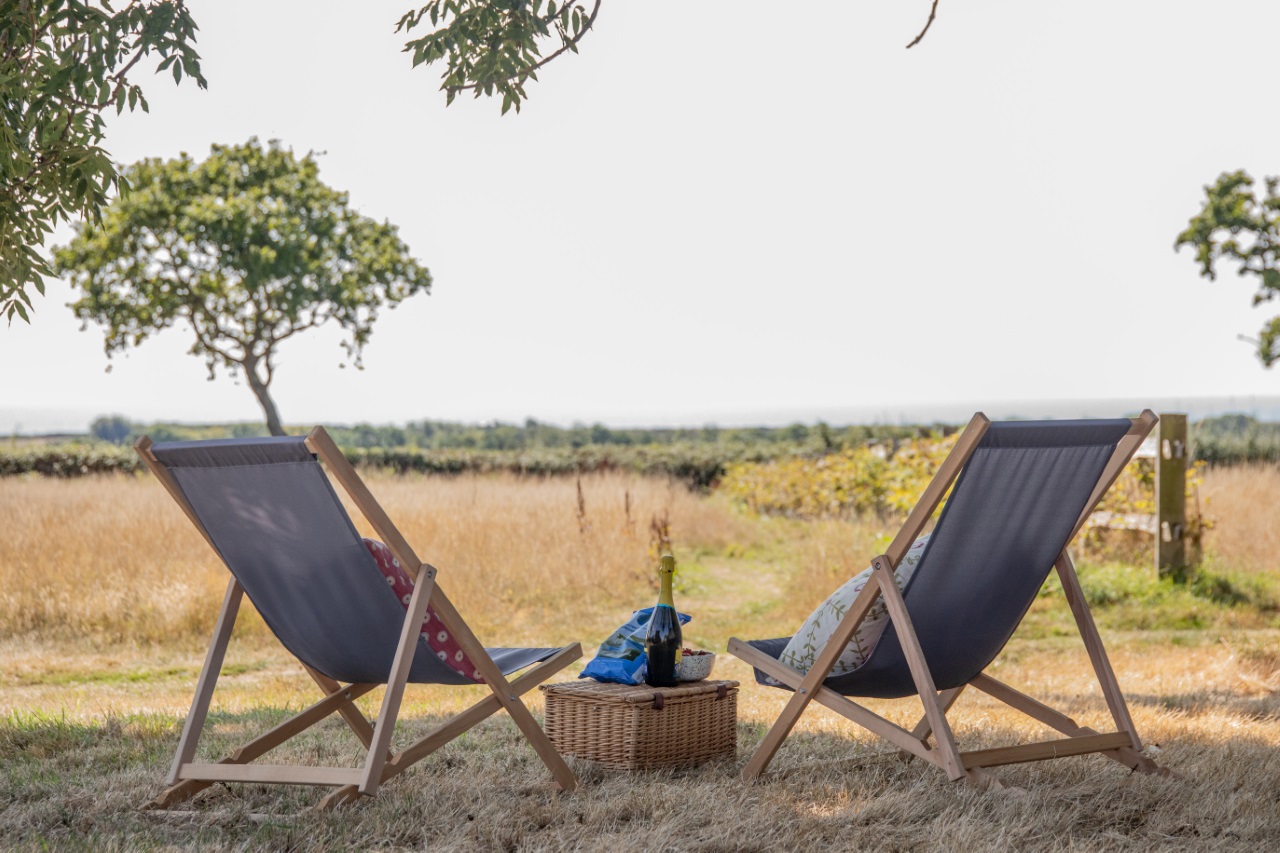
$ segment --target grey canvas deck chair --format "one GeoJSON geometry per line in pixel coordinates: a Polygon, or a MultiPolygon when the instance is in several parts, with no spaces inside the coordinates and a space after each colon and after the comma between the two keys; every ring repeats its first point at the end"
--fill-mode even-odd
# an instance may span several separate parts
{"type": "Polygon", "coordinates": [[[575,788],[574,776],[519,697],[582,655],[578,643],[564,648],[484,648],[440,587],[436,569],[420,560],[325,431],[317,427],[309,436],[154,444],[144,436],[135,448],[232,573],[165,790],[151,806],[168,807],[217,782],[249,782],[333,786],[320,807],[329,808],[375,793],[384,782],[502,708],[508,712],[563,790],[575,788]],[[214,764],[193,761],[241,599],[246,594],[277,638],[300,662],[325,695],[319,701],[214,764]],[[406,683],[457,685],[472,683],[443,664],[419,635],[428,604],[492,691],[475,705],[393,755],[388,751],[406,683]],[[250,764],[255,759],[336,711],[368,751],[362,768],[250,764]],[[322,461],[416,583],[407,612],[369,554],[318,460],[322,461]],[[376,723],[372,727],[352,701],[382,684],[387,686],[376,723]],[[505,676],[532,665],[528,672],[509,682],[505,676]]]}
{"type": "Polygon", "coordinates": [[[754,667],[761,684],[768,675],[794,693],[743,772],[744,780],[758,779],[811,700],[843,715],[912,755],[938,766],[952,780],[966,779],[983,787],[1001,784],[983,768],[1097,752],[1141,772],[1165,772],[1142,754],[1142,746],[1080,587],[1067,547],[1158,420],[1148,409],[1137,419],[992,423],[980,413],[972,419],[884,555],[872,559],[872,578],[854,601],[806,675],[783,664],[778,659],[790,638],[750,641],[731,639],[728,651],[754,667]],[[1048,576],[1055,567],[1117,730],[1100,734],[983,672],[1007,643],[1048,576]],[[1067,736],[1045,742],[960,753],[944,715],[967,687],[976,688],[1067,736]],[[831,676],[833,665],[881,593],[889,615],[889,624],[865,662],[853,671],[831,676]],[[850,696],[885,698],[920,697],[925,714],[912,732],[852,701],[850,696]],[[912,578],[901,592],[894,581],[895,569],[954,483],[954,487],[912,578]]]}

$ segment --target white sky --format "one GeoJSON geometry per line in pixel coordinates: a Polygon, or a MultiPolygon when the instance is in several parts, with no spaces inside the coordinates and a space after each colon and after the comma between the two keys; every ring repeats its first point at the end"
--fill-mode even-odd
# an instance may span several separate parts
{"type": "MultiPolygon", "coordinates": [[[[1157,398],[1236,397],[1243,403],[1280,392],[1280,382],[1235,335],[1256,333],[1269,311],[1250,307],[1251,284],[1226,274],[1213,284],[1199,278],[1190,252],[1171,245],[1220,171],[1280,174],[1276,113],[1268,100],[1280,6],[1272,0],[943,3],[923,44],[903,50],[927,17],[929,0],[846,0],[650,2],[608,0],[580,55],[561,57],[545,69],[521,115],[499,116],[499,101],[461,99],[445,109],[438,69],[411,69],[393,25],[410,2],[191,2],[209,90],[141,77],[152,110],[111,120],[106,147],[122,163],[149,156],[207,155],[210,143],[278,138],[298,152],[324,151],[320,176],[371,218],[390,219],[436,280],[433,292],[382,315],[365,354],[366,370],[341,369],[337,330],[311,332],[283,346],[273,392],[286,423],[401,422],[412,419],[600,421],[616,424],[780,422],[856,412],[894,420],[901,412],[970,411],[1003,402],[1114,398],[1119,411],[1157,398]]],[[[260,411],[244,383],[206,382],[203,361],[187,355],[187,331],[174,328],[107,366],[100,328],[79,331],[64,284],[52,282],[31,323],[0,329],[0,431],[83,428],[94,415],[115,411],[140,420],[260,420],[260,411]]]]}

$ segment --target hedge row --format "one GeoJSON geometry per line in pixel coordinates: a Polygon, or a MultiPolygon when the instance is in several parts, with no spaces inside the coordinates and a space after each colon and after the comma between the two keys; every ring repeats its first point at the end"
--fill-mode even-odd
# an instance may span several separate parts
{"type": "MultiPolygon", "coordinates": [[[[414,449],[350,448],[344,449],[355,467],[406,473],[453,475],[465,473],[511,472],[526,476],[564,475],[600,471],[625,471],[648,475],[669,476],[695,489],[706,490],[720,480],[729,464],[748,461],[761,462],[796,450],[779,444],[744,447],[687,444],[683,445],[599,446],[521,451],[488,451],[466,450],[426,451],[414,449]]],[[[34,473],[54,477],[70,477],[117,472],[132,473],[144,467],[131,449],[104,445],[50,445],[0,449],[0,477],[34,473]]]]}
{"type": "Polygon", "coordinates": [[[430,451],[372,448],[347,450],[348,457],[358,467],[388,470],[396,473],[455,474],[470,472],[510,472],[525,476],[567,475],[603,471],[623,471],[648,475],[669,476],[695,489],[707,490],[722,478],[728,465],[742,461],[765,461],[791,451],[778,446],[732,447],[689,445],[605,446],[555,449],[547,448],[531,451],[477,451],[455,450],[430,451]]]}
{"type": "Polygon", "coordinates": [[[28,447],[0,449],[0,477],[33,473],[53,477],[70,477],[117,472],[133,472],[142,469],[142,463],[132,449],[103,444],[99,445],[41,445],[28,447]]]}
{"type": "MultiPolygon", "coordinates": [[[[930,474],[935,442],[927,440],[886,441],[823,454],[806,445],[790,443],[733,444],[685,443],[654,445],[591,445],[579,448],[543,448],[527,450],[344,448],[355,466],[401,473],[452,475],[470,472],[510,472],[527,476],[565,475],[612,470],[671,477],[701,491],[709,489],[735,470],[730,489],[748,504],[775,505],[773,509],[808,514],[819,505],[845,506],[844,489],[866,477],[878,481],[900,466],[885,466],[887,458],[907,459],[919,454],[930,474]],[[759,480],[760,472],[742,464],[775,461],[791,466],[784,473],[770,470],[765,482],[759,480]],[[798,484],[812,476],[822,482],[830,481],[831,490],[818,489],[813,483],[798,484]],[[779,476],[792,485],[779,491],[779,476]]],[[[0,477],[33,473],[52,477],[72,477],[115,472],[132,473],[143,467],[131,448],[100,444],[38,445],[0,448],[0,477]]],[[[1202,437],[1194,441],[1194,459],[1213,466],[1251,462],[1280,463],[1280,441],[1254,437],[1250,440],[1202,437]]],[[[876,495],[878,510],[896,504],[896,495],[876,495]]],[[[893,492],[892,476],[883,484],[893,492]]]]}
{"type": "Polygon", "coordinates": [[[1273,434],[1251,434],[1243,436],[1217,436],[1195,435],[1192,442],[1194,459],[1210,465],[1232,465],[1262,463],[1280,463],[1280,436],[1273,434]]]}

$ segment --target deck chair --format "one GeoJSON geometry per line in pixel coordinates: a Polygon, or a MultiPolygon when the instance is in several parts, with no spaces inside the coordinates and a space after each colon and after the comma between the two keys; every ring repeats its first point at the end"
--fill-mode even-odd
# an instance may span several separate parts
{"type": "Polygon", "coordinates": [[[154,444],[145,436],[134,446],[142,458],[232,573],[168,779],[170,786],[148,806],[166,808],[220,781],[333,786],[319,807],[331,808],[377,792],[380,785],[499,710],[505,708],[562,789],[574,789],[576,779],[519,697],[582,655],[580,644],[559,648],[484,648],[442,590],[435,568],[420,560],[326,432],[318,427],[307,436],[183,442],[154,444]],[[284,647],[296,657],[324,694],[318,702],[239,748],[218,763],[196,763],[194,757],[241,600],[246,594],[284,647]],[[454,685],[473,683],[441,662],[419,635],[428,604],[492,691],[482,700],[394,755],[388,751],[406,683],[454,685]],[[250,764],[255,759],[336,712],[368,751],[361,768],[250,764]],[[324,463],[415,582],[407,612],[370,556],[318,460],[324,463]],[[376,723],[372,727],[352,701],[383,684],[387,685],[376,723]],[[510,682],[507,676],[528,666],[532,669],[510,682]]]}
{"type": "Polygon", "coordinates": [[[991,423],[981,412],[972,419],[885,553],[872,559],[872,578],[854,600],[807,675],[778,660],[790,638],[729,642],[728,652],[754,667],[758,682],[791,690],[793,694],[742,773],[743,780],[757,780],[812,700],[850,719],[911,755],[936,765],[952,780],[965,779],[982,787],[1002,786],[985,768],[1096,752],[1143,773],[1168,773],[1146,757],[1078,581],[1067,546],[1158,420],[1149,409],[1136,419],[991,423]],[[1056,569],[1116,728],[1115,732],[1096,732],[985,673],[1019,624],[1052,569],[1056,569]],[[1046,742],[960,753],[945,713],[969,686],[990,695],[1066,736],[1046,742]],[[831,676],[833,666],[879,595],[883,595],[890,622],[871,653],[857,669],[831,676]],[[918,695],[925,713],[912,732],[861,706],[848,697],[900,698],[918,695]],[[912,577],[901,592],[894,580],[894,570],[955,483],[912,577]]]}

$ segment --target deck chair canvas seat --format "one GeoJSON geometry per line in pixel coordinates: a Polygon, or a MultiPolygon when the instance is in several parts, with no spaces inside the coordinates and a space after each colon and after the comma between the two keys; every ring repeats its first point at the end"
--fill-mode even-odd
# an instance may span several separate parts
{"type": "Polygon", "coordinates": [[[1145,755],[1076,578],[1066,547],[1154,425],[1157,417],[1148,410],[1138,419],[993,423],[976,414],[886,552],[872,560],[872,576],[806,674],[778,661],[790,638],[730,642],[729,651],[753,666],[759,683],[794,691],[788,704],[743,772],[744,779],[759,778],[807,705],[814,700],[879,734],[907,753],[937,765],[955,780],[964,778],[984,786],[999,783],[982,768],[1097,751],[1143,773],[1161,771],[1145,755]],[[984,673],[1014,632],[1053,569],[1057,570],[1117,729],[1100,734],[984,673]],[[1068,736],[1046,742],[961,754],[946,721],[946,712],[968,686],[979,689],[1068,736]],[[865,661],[855,670],[830,676],[833,664],[881,593],[889,614],[888,626],[865,661]],[[920,696],[925,715],[911,732],[857,704],[849,697],[900,698],[920,696]],[[893,571],[950,489],[951,493],[911,579],[900,592],[893,580],[893,571]]]}
{"type": "Polygon", "coordinates": [[[152,805],[166,808],[217,781],[250,781],[333,786],[321,806],[332,807],[377,792],[379,785],[501,708],[507,710],[563,789],[573,789],[575,778],[518,697],[582,655],[578,644],[562,648],[484,648],[440,588],[436,569],[420,560],[322,428],[304,436],[152,444],[145,436],[136,450],[226,564],[232,576],[169,779],[170,786],[152,805]],[[214,765],[192,761],[242,596],[247,595],[275,636],[300,662],[326,695],[317,703],[214,765]],[[406,683],[462,685],[475,683],[444,664],[421,637],[420,628],[429,604],[491,691],[485,699],[409,747],[391,755],[388,750],[406,683]],[[368,751],[363,768],[256,765],[249,762],[335,712],[340,714],[368,751]],[[321,459],[416,583],[407,610],[386,582],[319,463],[321,459]],[[387,688],[376,724],[370,725],[352,701],[383,683],[387,688]],[[531,670],[510,683],[506,677],[530,666],[531,670]]]}

